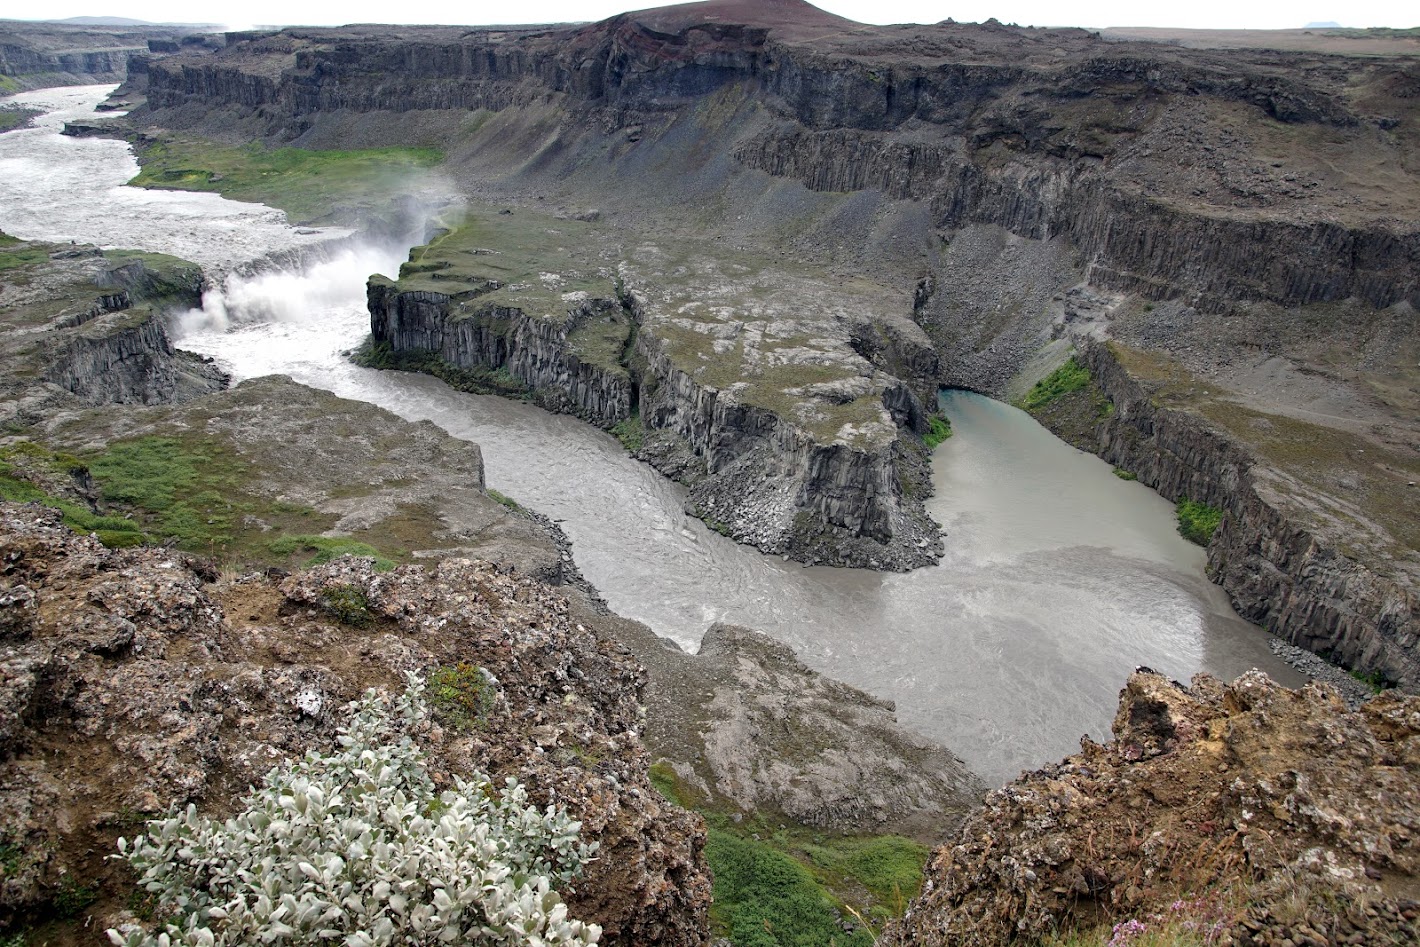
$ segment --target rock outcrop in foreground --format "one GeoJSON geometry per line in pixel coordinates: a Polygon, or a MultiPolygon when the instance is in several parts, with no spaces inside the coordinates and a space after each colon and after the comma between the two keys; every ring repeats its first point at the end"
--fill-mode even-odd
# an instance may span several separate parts
{"type": "Polygon", "coordinates": [[[146,818],[191,801],[207,814],[221,815],[278,760],[330,747],[346,704],[372,685],[400,689],[403,673],[453,668],[469,699],[436,719],[417,736],[438,784],[473,769],[521,780],[539,804],[556,801],[583,822],[583,838],[601,840],[600,855],[567,899],[574,915],[605,926],[605,943],[691,945],[704,942],[709,892],[700,819],[663,801],[649,785],[638,696],[645,674],[623,649],[600,638],[569,617],[567,601],[544,586],[468,560],[446,560],[428,572],[412,567],[377,574],[369,560],[346,559],[280,580],[261,574],[207,587],[183,557],[164,549],[110,550],[63,527],[56,512],[4,503],[0,508],[0,848],[5,864],[0,924],[58,914],[100,930],[133,919],[132,878],[109,858],[117,837],[137,834],[146,818]]]}
{"type": "Polygon", "coordinates": [[[1230,944],[1415,944],[1420,893],[1420,698],[1383,694],[1352,713],[1323,685],[1288,691],[1254,670],[1227,686],[1200,674],[1190,689],[1142,668],[1123,690],[1112,742],[1103,746],[1084,739],[1081,753],[994,791],[955,841],[935,853],[922,894],[879,942],[883,945],[991,945],[1032,941],[1053,931],[1115,923],[1121,942],[1165,924],[1230,944]]]}

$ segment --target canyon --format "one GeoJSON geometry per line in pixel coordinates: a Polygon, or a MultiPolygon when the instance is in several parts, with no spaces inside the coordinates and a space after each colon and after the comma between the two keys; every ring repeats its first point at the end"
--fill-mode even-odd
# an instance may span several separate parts
{"type": "MultiPolygon", "coordinates": [[[[680,5],[571,28],[348,28],[231,35],[223,49],[154,58],[133,85],[144,103],[126,120],[140,137],[198,133],[313,148],[415,141],[446,149],[445,174],[489,209],[417,253],[398,282],[372,286],[372,328],[394,355],[510,374],[545,400],[608,427],[630,423],[647,459],[692,488],[688,509],[740,541],[809,562],[910,569],[941,555],[941,538],[920,512],[922,444],[937,385],[1011,396],[1097,337],[1142,350],[1159,370],[1206,378],[1211,405],[1257,415],[1251,429],[1183,407],[1172,416],[1198,447],[1181,456],[1139,437],[1129,469],[1188,465],[1150,480],[1168,496],[1227,508],[1213,571],[1244,613],[1287,638],[1392,684],[1416,687],[1415,481],[1420,234],[1413,229],[1416,61],[1403,55],[1346,59],[1306,52],[1188,49],[1002,24],[866,27],[787,1],[680,5]],[[1267,451],[1257,427],[1300,423],[1327,459],[1267,451]],[[1227,469],[1304,485],[1250,506],[1227,469]],[[501,260],[537,232],[548,259],[501,260]],[[611,356],[590,359],[577,334],[593,333],[611,356]],[[1348,512],[1339,531],[1319,521],[1318,505],[1348,512]],[[544,284],[565,269],[570,305],[544,284]],[[1338,319],[1347,341],[1328,347],[1326,336],[1338,319]]],[[[1117,433],[1101,432],[1094,451],[1125,458],[1117,433]]]]}
{"type": "MultiPolygon", "coordinates": [[[[1357,712],[1317,685],[1293,694],[1256,675],[1182,686],[1141,670],[1123,692],[1112,741],[1022,776],[969,813],[983,786],[952,753],[897,727],[892,704],[815,674],[788,649],[732,622],[713,624],[692,656],[611,611],[580,573],[560,525],[488,489],[478,446],[281,377],[231,382],[218,363],[172,344],[173,309],[193,315],[223,270],[75,244],[5,243],[23,264],[2,282],[6,475],[88,517],[115,512],[69,453],[103,460],[127,442],[197,444],[219,473],[239,458],[238,503],[202,512],[247,552],[295,549],[277,573],[224,576],[199,556],[107,550],[27,507],[0,507],[0,538],[11,555],[0,613],[7,652],[6,763],[30,789],[0,796],[38,850],[64,791],[31,750],[69,732],[73,745],[156,712],[124,683],[162,672],[211,676],[227,651],[243,656],[243,694],[262,734],[233,733],[205,690],[166,710],[163,725],[202,731],[202,748],[144,729],[161,765],[80,840],[104,848],[127,812],[182,799],[224,800],[249,773],[211,748],[256,739],[297,753],[327,734],[328,719],[289,718],[296,679],[348,700],[366,679],[325,645],[351,637],[329,589],[359,589],[379,630],[363,647],[390,667],[454,661],[465,645],[419,633],[435,613],[477,641],[479,665],[497,666],[515,717],[545,724],[492,741],[459,736],[438,750],[442,765],[514,768],[546,794],[570,794],[581,816],[638,867],[627,875],[594,873],[575,901],[619,943],[702,943],[707,922],[703,825],[648,790],[647,766],[676,799],[754,819],[941,841],[922,893],[882,943],[1004,943],[1127,916],[1220,924],[1233,944],[1414,935],[1414,698],[1420,683],[1420,327],[1420,234],[1414,223],[1420,59],[1397,40],[1360,58],[1310,50],[1183,48],[1114,35],[985,24],[865,27],[792,0],[712,0],[566,27],[352,27],[177,36],[137,49],[111,105],[130,114],[68,131],[130,138],[151,185],[222,191],[233,183],[202,164],[202,144],[321,150],[419,145],[443,156],[413,203],[404,177],[296,222],[417,236],[405,262],[366,283],[370,341],[352,356],[366,366],[430,373],[455,388],[528,402],[610,431],[632,455],[683,486],[684,509],[714,531],[787,561],[913,573],[963,568],[952,526],[944,531],[932,450],[947,419],[975,409],[942,387],[1019,400],[1051,431],[1167,499],[1217,510],[1206,566],[1242,617],[1390,692],[1357,712]],[[567,659],[550,673],[579,699],[555,701],[504,660],[496,616],[530,616],[524,656],[552,634],[567,659]],[[333,536],[428,567],[352,559],[286,574],[333,536]],[[1240,912],[1180,898],[1186,882],[1267,905],[1240,912]],[[1283,891],[1301,887],[1325,897],[1327,910],[1286,909],[1283,891]],[[151,603],[116,597],[107,574],[139,582],[151,603]],[[1349,748],[1346,761],[1302,758],[1326,743],[1349,748]],[[486,614],[471,620],[460,590],[476,586],[486,614]],[[73,613],[82,627],[67,637],[52,616],[73,613]],[[1066,373],[1082,382],[1038,399],[1066,373]],[[1158,829],[1138,845],[1137,813],[1158,829]],[[1362,835],[1334,830],[1343,811],[1362,835]]],[[[47,912],[55,877],[96,870],[68,837],[0,900],[10,920],[47,912]]],[[[339,255],[343,236],[302,229],[306,244],[254,263],[249,273],[339,255]]],[[[93,520],[106,543],[133,527],[93,520]]],[[[102,911],[123,916],[107,874],[102,911]]],[[[15,59],[6,74],[54,65],[15,59]]]]}

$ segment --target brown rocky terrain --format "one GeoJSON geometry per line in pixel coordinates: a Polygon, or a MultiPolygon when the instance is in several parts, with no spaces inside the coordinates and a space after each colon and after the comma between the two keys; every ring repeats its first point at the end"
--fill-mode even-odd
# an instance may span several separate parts
{"type": "Polygon", "coordinates": [[[1386,694],[1351,712],[1322,684],[1290,692],[1255,671],[1228,685],[1200,675],[1188,688],[1143,669],[1132,676],[1122,693],[1112,743],[1082,742],[1082,752],[992,792],[955,841],[936,851],[922,895],[878,943],[885,945],[989,945],[1032,942],[1053,932],[1113,926],[1116,942],[1171,933],[1187,942],[1234,944],[1414,944],[1420,926],[1420,699],[1386,694]]]}
{"type": "Polygon", "coordinates": [[[429,572],[414,566],[379,574],[369,560],[346,560],[280,581],[257,573],[209,588],[181,557],[159,548],[116,552],[70,532],[42,508],[0,507],[4,568],[3,802],[7,864],[3,906],[8,921],[75,910],[111,927],[126,898],[122,872],[104,859],[118,835],[131,831],[147,816],[192,802],[217,815],[278,760],[330,745],[341,707],[371,686],[399,686],[404,671],[427,675],[439,667],[481,668],[494,679],[476,675],[477,720],[439,717],[421,737],[437,782],[471,770],[519,777],[541,803],[555,799],[582,820],[584,837],[601,839],[601,854],[570,899],[577,915],[604,925],[608,943],[702,944],[709,890],[700,850],[704,834],[698,819],[663,802],[647,781],[648,756],[639,739],[643,673],[626,651],[570,619],[566,600],[534,581],[465,560],[447,560],[429,572]]]}

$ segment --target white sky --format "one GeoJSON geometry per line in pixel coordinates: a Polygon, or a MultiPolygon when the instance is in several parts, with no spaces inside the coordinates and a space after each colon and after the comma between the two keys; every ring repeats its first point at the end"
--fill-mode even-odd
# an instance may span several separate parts
{"type": "MultiPolygon", "coordinates": [[[[1202,0],[1173,4],[1142,3],[1137,0],[839,0],[821,0],[819,7],[852,19],[870,23],[935,22],[951,17],[962,22],[981,21],[993,16],[1004,22],[1024,25],[1125,26],[1162,26],[1223,29],[1300,28],[1309,22],[1335,21],[1345,26],[1420,26],[1420,5],[1410,0],[1308,0],[1298,3],[1273,0],[1202,0]]],[[[58,19],[82,15],[124,16],[156,22],[219,22],[233,27],[274,24],[334,25],[355,22],[474,24],[559,22],[600,19],[625,10],[662,5],[654,0],[523,0],[513,3],[478,0],[423,0],[415,5],[372,0],[213,0],[197,5],[188,0],[47,0],[45,18],[58,19]]]]}

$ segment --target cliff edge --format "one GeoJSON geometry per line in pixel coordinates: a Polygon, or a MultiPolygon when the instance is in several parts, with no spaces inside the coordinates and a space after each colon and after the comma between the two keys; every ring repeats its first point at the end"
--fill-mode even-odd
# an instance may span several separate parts
{"type": "Polygon", "coordinates": [[[1350,712],[1327,687],[1313,684],[1292,692],[1251,671],[1228,686],[1200,674],[1189,688],[1141,668],[1124,687],[1108,745],[1082,739],[1082,752],[993,791],[954,841],[936,851],[921,895],[879,941],[880,947],[1032,943],[1051,933],[1113,928],[1113,944],[1164,931],[1222,945],[1414,943],[1420,900],[1420,698],[1385,694],[1350,712]]]}

